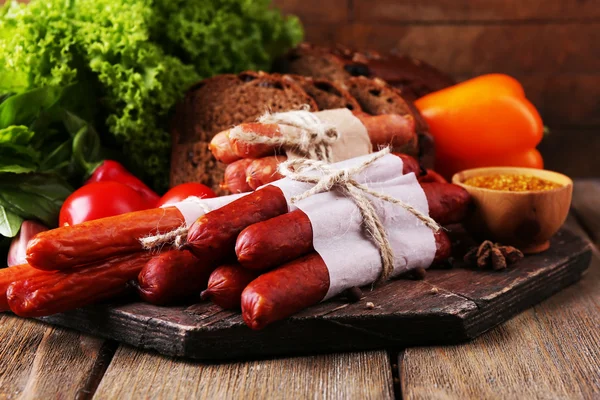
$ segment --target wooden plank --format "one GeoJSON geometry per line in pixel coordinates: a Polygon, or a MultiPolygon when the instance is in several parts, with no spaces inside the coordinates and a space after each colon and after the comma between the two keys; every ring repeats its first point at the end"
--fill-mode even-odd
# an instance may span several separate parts
{"type": "Polygon", "coordinates": [[[595,243],[600,246],[600,179],[590,179],[588,180],[579,180],[575,183],[574,188],[572,207],[579,222],[595,243]]]}
{"type": "Polygon", "coordinates": [[[274,398],[283,399],[322,398],[359,399],[393,399],[392,372],[386,352],[353,353],[221,364],[205,364],[183,361],[143,352],[122,346],[117,352],[95,395],[95,399],[141,398],[150,399],[194,399],[198,398],[215,399],[227,398],[264,399],[274,398]]]}
{"type": "Polygon", "coordinates": [[[550,134],[544,138],[539,148],[544,158],[545,164],[545,168],[561,172],[573,178],[580,178],[585,177],[590,178],[597,177],[600,172],[600,158],[597,153],[600,148],[600,128],[564,129],[551,129],[550,134]]]}
{"type": "MultiPolygon", "coordinates": [[[[55,397],[59,394],[65,398],[86,397],[86,393],[94,390],[92,370],[96,369],[104,340],[79,333],[49,326],[35,321],[18,318],[8,314],[0,314],[0,399],[30,399],[55,397]]],[[[103,371],[96,371],[101,375],[103,371]]]]}
{"type": "Polygon", "coordinates": [[[403,399],[428,398],[458,398],[465,399],[498,398],[595,398],[600,395],[600,311],[600,259],[596,255],[588,274],[578,283],[559,294],[547,300],[472,342],[462,346],[446,347],[408,348],[400,362],[400,372],[403,399]]]}
{"type": "Polygon", "coordinates": [[[528,257],[516,268],[501,273],[462,268],[431,271],[424,281],[394,280],[372,291],[367,287],[362,300],[356,303],[348,303],[341,297],[319,304],[261,331],[251,331],[244,323],[239,313],[222,310],[211,304],[203,303],[188,307],[159,307],[142,303],[134,303],[111,306],[97,306],[43,318],[48,321],[97,335],[111,338],[137,347],[154,349],[164,354],[208,360],[236,359],[253,357],[262,358],[278,355],[286,356],[327,352],[397,348],[410,345],[445,344],[461,342],[475,337],[577,280],[588,266],[590,258],[589,243],[567,232],[561,232],[553,239],[551,249],[541,255],[528,257]],[[376,306],[372,309],[365,308],[368,301],[376,306]]]}
{"type": "Polygon", "coordinates": [[[293,14],[298,16],[303,23],[308,22],[314,22],[337,23],[348,21],[350,13],[350,0],[328,0],[324,1],[320,0],[274,0],[273,5],[281,10],[285,14],[293,14]]]}
{"type": "Polygon", "coordinates": [[[596,74],[600,68],[600,22],[585,24],[572,23],[558,24],[532,24],[522,25],[508,24],[486,25],[389,25],[378,23],[354,23],[342,25],[320,24],[306,22],[306,37],[308,41],[330,45],[338,42],[361,49],[371,49],[385,52],[394,51],[421,59],[441,69],[452,76],[471,76],[494,71],[522,75],[596,74]]]}
{"type": "Polygon", "coordinates": [[[443,292],[436,296],[430,294],[430,284],[397,279],[372,292],[368,291],[359,303],[349,304],[343,299],[335,299],[315,306],[261,331],[251,331],[244,323],[239,313],[223,310],[209,303],[203,303],[188,307],[159,307],[143,303],[134,303],[115,306],[97,306],[43,318],[49,322],[86,331],[92,334],[111,338],[137,347],[154,349],[164,354],[211,360],[257,357],[263,358],[278,355],[298,355],[310,353],[378,349],[410,343],[425,343],[429,341],[457,342],[466,339],[463,323],[465,316],[477,310],[474,303],[451,293],[443,292]],[[443,324],[445,331],[443,337],[433,333],[432,327],[443,324]],[[372,302],[378,306],[372,310],[365,310],[365,302],[372,302]]]}
{"type": "Polygon", "coordinates": [[[584,1],[552,0],[532,0],[528,1],[514,0],[461,1],[451,0],[408,1],[386,0],[354,0],[353,9],[355,20],[379,23],[384,22],[404,23],[425,21],[432,22],[454,22],[495,21],[504,21],[573,20],[588,20],[594,18],[600,18],[600,0],[584,1]]]}

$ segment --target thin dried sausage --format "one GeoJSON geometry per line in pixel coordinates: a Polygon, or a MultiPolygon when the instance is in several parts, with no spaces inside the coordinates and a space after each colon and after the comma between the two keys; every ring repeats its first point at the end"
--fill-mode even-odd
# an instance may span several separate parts
{"type": "Polygon", "coordinates": [[[422,183],[435,183],[433,182],[442,183],[448,183],[448,181],[443,177],[439,174],[433,170],[429,169],[426,169],[425,174],[424,174],[418,178],[419,182],[422,183]]]}
{"type": "Polygon", "coordinates": [[[147,251],[118,257],[89,266],[67,271],[60,271],[42,274],[14,282],[7,288],[7,297],[10,308],[15,314],[25,317],[39,317],[55,314],[86,306],[99,301],[113,298],[123,294],[130,288],[129,282],[136,279],[142,268],[153,255],[147,251]]]}
{"type": "Polygon", "coordinates": [[[250,161],[251,162],[246,169],[246,181],[250,188],[254,190],[259,187],[283,178],[283,177],[277,170],[279,164],[287,160],[287,156],[270,156],[250,161]]]}
{"type": "Polygon", "coordinates": [[[43,271],[33,268],[27,264],[23,264],[17,265],[8,268],[0,269],[0,312],[8,311],[10,309],[8,303],[6,295],[8,287],[14,282],[32,277],[38,275],[49,274],[50,272],[43,271]]]}
{"type": "Polygon", "coordinates": [[[227,190],[231,193],[243,193],[252,191],[254,189],[247,181],[247,168],[256,160],[250,159],[240,159],[228,165],[225,171],[223,184],[220,186],[224,189],[227,190]]]}
{"type": "Polygon", "coordinates": [[[398,148],[402,147],[411,148],[416,148],[418,141],[415,128],[415,121],[413,117],[409,115],[388,114],[375,116],[364,113],[354,113],[361,120],[367,131],[372,144],[375,151],[387,146],[392,146],[392,148],[398,148]]]}
{"type": "Polygon", "coordinates": [[[185,223],[185,219],[176,207],[167,207],[141,211],[85,222],[77,225],[62,227],[37,234],[30,242],[27,249],[27,261],[34,268],[46,270],[63,270],[120,255],[141,251],[142,249],[139,239],[146,236],[170,231],[179,227],[185,223]]]}
{"type": "Polygon", "coordinates": [[[202,300],[210,300],[215,304],[225,309],[240,309],[241,305],[241,295],[246,286],[257,277],[259,273],[244,268],[238,264],[231,264],[218,267],[210,276],[207,289],[201,293],[202,300]]]}
{"type": "Polygon", "coordinates": [[[139,274],[137,288],[140,297],[147,302],[158,305],[171,305],[198,295],[202,290],[206,288],[209,277],[216,265],[207,263],[197,258],[189,251],[170,250],[158,255],[147,262],[139,274]]]}

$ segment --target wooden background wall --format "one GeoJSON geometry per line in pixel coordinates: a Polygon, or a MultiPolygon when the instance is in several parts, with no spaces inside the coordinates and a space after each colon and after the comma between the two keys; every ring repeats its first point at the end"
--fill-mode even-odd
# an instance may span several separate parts
{"type": "Polygon", "coordinates": [[[298,15],[304,23],[307,41],[322,44],[340,43],[358,48],[405,53],[428,62],[460,80],[490,72],[504,72],[522,81],[528,96],[538,108],[551,132],[539,147],[545,157],[547,168],[563,171],[574,176],[600,176],[600,0],[273,0],[283,11],[298,15]]]}

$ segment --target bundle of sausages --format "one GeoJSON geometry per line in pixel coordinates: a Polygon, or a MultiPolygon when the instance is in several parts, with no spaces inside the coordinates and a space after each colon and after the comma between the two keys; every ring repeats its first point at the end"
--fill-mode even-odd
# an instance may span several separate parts
{"type": "Polygon", "coordinates": [[[145,250],[142,239],[161,236],[189,226],[201,215],[238,199],[242,194],[210,199],[191,198],[182,202],[159,208],[130,213],[50,230],[38,235],[28,244],[26,264],[0,270],[0,311],[11,310],[19,316],[35,317],[53,314],[85,306],[99,301],[113,298],[126,292],[133,286],[138,286],[141,297],[158,304],[180,300],[192,293],[196,294],[206,287],[207,277],[218,264],[210,256],[199,260],[188,252],[164,251],[165,246],[145,250]]]}
{"type": "MultiPolygon", "coordinates": [[[[28,246],[27,257],[28,264],[0,270],[0,311],[11,310],[20,316],[35,317],[62,312],[118,296],[135,288],[142,299],[154,304],[168,305],[202,296],[225,308],[241,308],[246,322],[252,329],[258,329],[332,296],[340,291],[327,260],[316,241],[315,225],[306,209],[291,207],[290,198],[306,191],[310,184],[286,185],[277,171],[278,165],[287,159],[275,145],[262,143],[247,143],[230,137],[229,131],[215,136],[210,148],[221,161],[231,162],[224,183],[235,192],[245,192],[261,186],[256,192],[205,200],[193,199],[158,209],[147,210],[60,228],[39,234],[28,246]],[[168,245],[181,236],[185,244],[172,250],[168,245]],[[147,247],[155,238],[163,240],[147,247]]],[[[468,211],[470,202],[468,194],[460,188],[447,183],[433,172],[423,170],[414,158],[400,154],[393,154],[400,166],[397,175],[418,177],[426,213],[441,225],[460,222],[468,211]]],[[[414,138],[414,122],[405,117],[356,115],[367,131],[373,145],[406,143],[414,138]]],[[[443,230],[431,235],[431,254],[414,265],[404,265],[396,274],[416,265],[425,267],[449,257],[450,242],[443,230]]],[[[268,137],[280,136],[281,130],[277,124],[243,124],[239,129],[268,137]]],[[[363,283],[373,281],[376,277],[370,272],[363,283]]]]}
{"type": "MultiPolygon", "coordinates": [[[[278,165],[287,160],[286,150],[283,145],[267,143],[249,143],[233,136],[233,130],[244,132],[267,138],[277,138],[291,133],[289,127],[274,123],[246,123],[218,134],[211,141],[209,148],[216,159],[228,165],[226,169],[222,187],[233,193],[247,192],[282,178],[277,169],[278,165]]],[[[340,120],[347,120],[352,119],[364,129],[369,144],[366,151],[375,150],[385,147],[400,148],[417,141],[414,119],[408,115],[404,116],[394,114],[373,116],[360,112],[351,113],[348,109],[334,110],[312,113],[318,118],[322,118],[340,115],[340,120]]],[[[352,157],[368,153],[360,152],[352,155],[352,157]]],[[[283,114],[292,114],[288,112],[283,114]]]]}
{"type": "MultiPolygon", "coordinates": [[[[209,279],[207,289],[202,294],[202,299],[210,299],[216,304],[224,308],[241,308],[244,320],[252,329],[261,329],[273,322],[286,317],[336,294],[349,286],[337,285],[332,293],[331,268],[324,259],[322,252],[316,251],[314,226],[328,222],[312,220],[303,209],[296,209],[288,212],[289,187],[279,181],[199,218],[189,230],[187,248],[199,258],[210,254],[226,263],[213,271],[209,279]]],[[[436,182],[426,182],[419,184],[428,206],[429,216],[440,224],[451,224],[461,222],[470,210],[470,197],[464,189],[451,184],[436,182]]],[[[442,262],[450,256],[451,242],[443,230],[432,235],[433,252],[423,267],[442,262]]],[[[353,247],[353,252],[337,252],[350,269],[360,269],[360,264],[366,263],[366,259],[353,260],[359,256],[353,247]]],[[[403,163],[402,173],[408,174],[414,178],[414,162],[403,163]]],[[[321,212],[336,214],[335,206],[320,202],[321,212]]],[[[347,236],[329,237],[328,242],[346,240],[347,236]]],[[[331,219],[342,225],[341,230],[345,228],[339,214],[331,219]]],[[[396,237],[391,240],[406,240],[412,246],[416,244],[406,237],[396,237]]],[[[409,262],[397,272],[417,267],[409,262]]],[[[375,279],[371,276],[357,282],[365,284],[375,279]]],[[[403,156],[399,160],[408,159],[403,156]]]]}

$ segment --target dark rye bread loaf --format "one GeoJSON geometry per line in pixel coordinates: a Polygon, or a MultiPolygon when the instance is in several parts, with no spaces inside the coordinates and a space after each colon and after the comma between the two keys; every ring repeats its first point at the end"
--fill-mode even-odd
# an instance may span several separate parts
{"type": "Polygon", "coordinates": [[[357,99],[364,112],[373,115],[392,114],[407,115],[411,115],[415,120],[416,131],[418,136],[418,142],[401,149],[393,149],[397,151],[419,157],[422,164],[427,167],[431,167],[433,163],[434,151],[433,140],[428,131],[428,127],[426,123],[419,112],[411,101],[404,98],[399,90],[391,86],[381,79],[372,79],[364,77],[353,77],[346,80],[345,85],[350,94],[357,99]]]}
{"type": "Polygon", "coordinates": [[[208,149],[208,145],[215,134],[239,124],[254,121],[267,111],[275,112],[298,109],[307,104],[311,110],[316,111],[318,107],[311,97],[296,83],[274,76],[252,72],[235,75],[220,75],[202,81],[192,87],[186,94],[184,99],[176,108],[171,126],[172,142],[171,172],[170,179],[171,186],[187,182],[198,182],[208,185],[219,194],[227,194],[220,188],[225,166],[216,161],[208,149]]]}
{"type": "Polygon", "coordinates": [[[414,100],[427,94],[455,84],[452,78],[426,63],[406,56],[387,54],[385,55],[374,51],[360,52],[341,46],[330,48],[303,43],[283,57],[279,58],[273,65],[276,72],[295,74],[336,81],[343,81],[352,76],[363,76],[383,79],[391,85],[401,90],[404,97],[410,100],[414,100]]]}
{"type": "Polygon", "coordinates": [[[306,43],[302,43],[292,50],[275,60],[273,66],[273,72],[311,77],[315,79],[323,79],[336,82],[342,82],[351,77],[352,75],[346,68],[347,61],[338,54],[335,54],[330,48],[318,46],[306,43]]]}
{"type": "Polygon", "coordinates": [[[286,74],[288,75],[282,75],[283,79],[290,79],[303,88],[307,94],[313,98],[320,110],[326,110],[342,108],[347,108],[352,111],[362,111],[361,107],[356,99],[345,89],[342,86],[327,80],[319,79],[314,79],[310,77],[305,77],[298,75],[286,74]]]}

